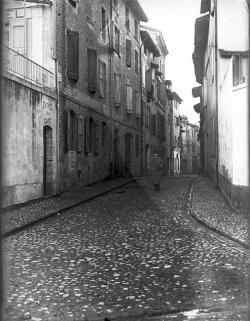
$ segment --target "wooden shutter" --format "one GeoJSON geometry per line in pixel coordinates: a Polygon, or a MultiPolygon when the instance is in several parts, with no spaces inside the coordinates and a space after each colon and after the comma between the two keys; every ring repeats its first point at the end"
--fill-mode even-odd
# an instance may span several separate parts
{"type": "Polygon", "coordinates": [[[78,81],[79,77],[79,34],[77,31],[67,30],[67,70],[68,78],[69,78],[75,81],[78,81]]]}
{"type": "Polygon", "coordinates": [[[127,85],[126,87],[127,91],[127,112],[132,113],[133,109],[133,92],[132,85],[128,84],[127,85]]]}
{"type": "Polygon", "coordinates": [[[120,106],[121,94],[121,75],[119,74],[115,74],[114,77],[114,90],[115,94],[114,98],[115,106],[120,106]]]}
{"type": "Polygon", "coordinates": [[[64,151],[67,152],[69,151],[69,116],[70,116],[68,111],[64,110],[63,113],[64,132],[64,151]]]}
{"type": "Polygon", "coordinates": [[[127,39],[126,40],[126,65],[129,67],[131,67],[131,58],[132,44],[131,40],[127,39]]]}
{"type": "Polygon", "coordinates": [[[96,92],[97,88],[97,53],[95,49],[89,49],[88,47],[87,52],[88,71],[88,90],[92,92],[96,92]]]}
{"type": "Polygon", "coordinates": [[[89,153],[90,145],[89,147],[90,140],[89,133],[90,135],[89,130],[89,117],[86,117],[85,120],[85,153],[89,153]]]}
{"type": "Polygon", "coordinates": [[[136,91],[135,94],[135,104],[136,116],[139,117],[141,113],[141,103],[140,96],[140,92],[136,91]]]}
{"type": "Polygon", "coordinates": [[[77,123],[77,131],[78,135],[77,136],[77,150],[79,153],[82,152],[82,116],[78,116],[77,123]]]}
{"type": "Polygon", "coordinates": [[[98,120],[96,123],[95,121],[94,132],[94,153],[97,154],[99,153],[99,149],[100,133],[100,128],[98,120]]]}
{"type": "Polygon", "coordinates": [[[99,60],[98,62],[99,68],[99,96],[103,98],[106,96],[106,64],[103,62],[99,60]]]}
{"type": "Polygon", "coordinates": [[[152,69],[148,69],[146,72],[146,87],[147,91],[151,92],[149,91],[151,91],[152,81],[152,69]]]}

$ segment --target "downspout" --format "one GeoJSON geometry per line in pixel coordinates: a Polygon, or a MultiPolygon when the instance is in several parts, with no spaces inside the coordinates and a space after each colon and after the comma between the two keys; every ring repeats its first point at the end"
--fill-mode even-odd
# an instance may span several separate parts
{"type": "Polygon", "coordinates": [[[53,42],[52,55],[53,60],[54,58],[55,66],[55,83],[56,99],[55,103],[56,109],[56,182],[57,182],[56,186],[57,186],[56,190],[56,194],[60,194],[60,174],[59,170],[60,166],[59,157],[59,89],[58,68],[58,59],[56,56],[56,0],[52,5],[52,30],[53,34],[52,35],[53,42]]]}
{"type": "MultiPolygon", "coordinates": [[[[140,62],[140,84],[141,102],[141,118],[140,127],[141,145],[141,157],[140,161],[141,171],[141,176],[143,176],[143,117],[144,113],[143,102],[143,96],[142,79],[142,49],[141,51],[142,45],[144,43],[141,43],[139,48],[140,62]]],[[[140,38],[140,34],[139,32],[139,36],[140,38]]]]}
{"type": "Polygon", "coordinates": [[[219,101],[219,84],[218,82],[219,78],[218,53],[218,15],[217,0],[214,0],[215,23],[215,63],[216,91],[216,187],[218,190],[219,186],[219,119],[218,115],[219,101]]]}
{"type": "Polygon", "coordinates": [[[110,156],[110,172],[111,178],[113,177],[114,173],[114,163],[113,156],[114,158],[113,151],[114,137],[113,133],[114,127],[114,121],[112,117],[112,107],[113,109],[112,102],[112,92],[113,94],[112,87],[112,75],[113,63],[112,54],[113,56],[112,47],[113,25],[112,16],[112,5],[113,1],[111,0],[110,1],[110,22],[108,28],[109,46],[108,55],[109,53],[109,57],[110,75],[109,80],[110,108],[111,128],[111,137],[110,156]]]}

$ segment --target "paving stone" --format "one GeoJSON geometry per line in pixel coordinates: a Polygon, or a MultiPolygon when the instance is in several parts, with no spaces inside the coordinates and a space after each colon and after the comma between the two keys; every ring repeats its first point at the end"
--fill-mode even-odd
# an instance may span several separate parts
{"type": "Polygon", "coordinates": [[[180,316],[177,312],[205,308],[218,308],[227,310],[231,307],[245,306],[247,302],[247,279],[248,275],[247,252],[243,247],[214,233],[197,223],[189,214],[187,207],[192,178],[181,178],[177,179],[165,178],[160,192],[154,192],[152,186],[144,179],[64,212],[60,216],[56,216],[33,227],[27,231],[23,231],[4,240],[3,245],[5,259],[8,267],[8,275],[6,299],[5,321],[19,320],[28,313],[31,319],[52,320],[62,320],[103,319],[109,315],[139,318],[146,314],[171,313],[181,320],[188,319],[185,315],[180,316]]]}

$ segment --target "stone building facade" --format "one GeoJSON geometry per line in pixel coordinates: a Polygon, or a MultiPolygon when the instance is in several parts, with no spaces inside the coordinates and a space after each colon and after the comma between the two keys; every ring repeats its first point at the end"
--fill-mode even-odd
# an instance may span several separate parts
{"type": "Polygon", "coordinates": [[[168,51],[162,35],[160,31],[146,26],[141,26],[141,32],[142,46],[141,50],[142,62],[142,88],[143,110],[143,125],[142,129],[143,133],[143,163],[144,173],[147,172],[149,161],[153,153],[156,151],[163,161],[163,173],[165,176],[167,171],[166,160],[166,115],[167,101],[165,79],[165,57],[168,53],[168,51]]]}
{"type": "Polygon", "coordinates": [[[199,173],[200,165],[200,154],[199,131],[199,126],[189,123],[187,116],[183,115],[180,116],[180,120],[181,146],[180,161],[181,174],[185,175],[186,174],[191,174],[196,175],[199,173]]]}
{"type": "Polygon", "coordinates": [[[54,61],[52,57],[53,39],[51,32],[52,28],[52,6],[48,0],[46,4],[32,1],[5,1],[4,6],[4,26],[2,86],[2,147],[4,151],[2,158],[2,207],[25,202],[46,195],[56,194],[58,190],[57,181],[57,162],[58,158],[57,151],[57,105],[54,61]]]}
{"type": "Polygon", "coordinates": [[[169,175],[175,176],[176,175],[180,175],[181,171],[181,164],[180,160],[181,148],[181,131],[180,112],[179,107],[182,101],[181,97],[177,93],[172,90],[172,82],[169,80],[166,81],[167,87],[167,91],[168,107],[167,111],[168,117],[168,132],[167,136],[169,137],[167,142],[167,146],[169,146],[169,157],[170,161],[168,162],[169,170],[168,168],[169,175]]]}
{"type": "Polygon", "coordinates": [[[245,0],[220,1],[212,0],[202,0],[200,12],[204,15],[196,19],[195,30],[195,50],[193,56],[197,83],[201,84],[200,105],[194,106],[201,116],[201,122],[202,162],[205,173],[212,177],[215,183],[234,206],[241,206],[248,203],[249,183],[249,103],[248,99],[249,63],[249,1],[245,0]]]}
{"type": "Polygon", "coordinates": [[[147,21],[145,14],[137,1],[112,1],[106,0],[94,1],[88,0],[84,2],[78,1],[58,1],[56,21],[57,49],[60,83],[60,110],[59,114],[60,146],[60,191],[67,190],[73,187],[90,184],[116,176],[127,175],[139,175],[140,171],[141,108],[140,95],[139,29],[140,21],[147,21]]]}

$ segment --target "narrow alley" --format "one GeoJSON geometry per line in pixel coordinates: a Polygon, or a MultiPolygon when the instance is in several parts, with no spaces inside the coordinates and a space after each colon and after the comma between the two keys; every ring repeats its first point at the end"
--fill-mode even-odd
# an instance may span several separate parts
{"type": "Polygon", "coordinates": [[[9,290],[6,299],[5,320],[32,320],[36,321],[83,320],[129,320],[218,320],[247,321],[247,251],[244,247],[200,224],[189,214],[188,205],[191,186],[198,178],[196,177],[165,178],[160,192],[152,192],[152,187],[145,178],[140,178],[136,181],[48,219],[5,239],[4,246],[8,276],[4,276],[9,290]]]}

